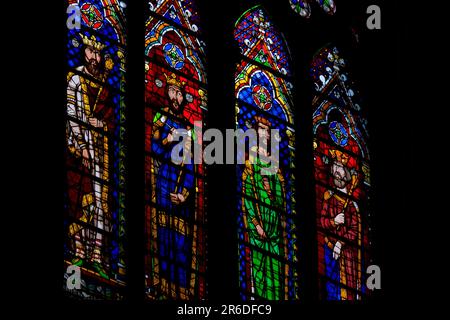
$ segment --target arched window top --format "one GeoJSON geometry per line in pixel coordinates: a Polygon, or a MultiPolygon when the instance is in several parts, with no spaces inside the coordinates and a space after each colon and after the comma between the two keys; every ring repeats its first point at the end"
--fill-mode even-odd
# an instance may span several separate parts
{"type": "Polygon", "coordinates": [[[339,75],[346,65],[346,61],[341,57],[337,48],[331,45],[326,45],[317,51],[314,55],[310,68],[310,75],[314,82],[316,92],[319,93],[325,90],[330,81],[339,75]]]}
{"type": "Polygon", "coordinates": [[[273,25],[269,16],[266,11],[262,6],[258,5],[244,12],[235,24],[234,38],[238,43],[241,53],[245,56],[283,75],[291,76],[288,49],[283,36],[273,25]]]}
{"type": "Polygon", "coordinates": [[[199,24],[200,20],[196,3],[194,0],[149,0],[149,7],[150,11],[156,12],[161,16],[174,22],[178,25],[186,29],[190,30],[194,32],[199,32],[199,24]]]}
{"type": "Polygon", "coordinates": [[[165,1],[149,1],[150,9],[155,15],[150,15],[146,23],[145,49],[145,53],[150,59],[158,61],[160,65],[166,65],[183,74],[183,76],[191,78],[202,83],[206,83],[204,43],[196,33],[200,33],[199,26],[199,19],[194,1],[167,0],[165,1]],[[167,18],[168,20],[161,19],[160,17],[167,18]]]}
{"type": "Polygon", "coordinates": [[[69,0],[67,5],[75,5],[79,7],[81,15],[81,22],[82,26],[95,32],[99,35],[109,38],[110,41],[118,42],[122,45],[125,45],[126,41],[125,24],[125,15],[124,10],[126,7],[126,2],[115,0],[108,0],[104,1],[98,0],[69,0]]]}
{"type": "Polygon", "coordinates": [[[313,82],[315,92],[316,92],[313,103],[313,107],[317,109],[314,115],[317,125],[326,114],[319,115],[318,110],[330,110],[334,109],[341,110],[346,116],[348,128],[351,135],[353,135],[358,144],[362,158],[370,158],[367,146],[367,142],[369,135],[367,128],[367,121],[365,117],[362,113],[361,105],[362,105],[360,94],[357,87],[348,71],[347,62],[340,54],[338,48],[332,45],[326,45],[316,52],[312,60],[309,72],[313,82]],[[320,103],[325,103],[330,106],[325,108],[319,106],[320,103]],[[360,123],[356,126],[354,118],[358,117],[360,123]]]}

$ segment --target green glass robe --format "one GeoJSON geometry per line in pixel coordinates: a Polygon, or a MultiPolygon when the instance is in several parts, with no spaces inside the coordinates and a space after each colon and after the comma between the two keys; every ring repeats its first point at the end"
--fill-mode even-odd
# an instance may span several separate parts
{"type": "Polygon", "coordinates": [[[243,183],[243,211],[248,231],[249,243],[259,249],[250,248],[251,254],[253,286],[257,295],[269,300],[282,300],[285,298],[284,291],[284,263],[281,262],[285,255],[285,246],[284,223],[282,223],[285,213],[284,179],[280,172],[270,175],[262,175],[270,166],[258,159],[252,165],[248,160],[242,177],[243,183]],[[262,238],[258,233],[256,227],[258,224],[262,227],[266,235],[266,239],[262,238]],[[264,179],[268,180],[270,188],[270,193],[264,186],[264,179]],[[278,260],[274,258],[271,255],[279,256],[278,260]],[[251,200],[255,198],[258,202],[251,200]]]}

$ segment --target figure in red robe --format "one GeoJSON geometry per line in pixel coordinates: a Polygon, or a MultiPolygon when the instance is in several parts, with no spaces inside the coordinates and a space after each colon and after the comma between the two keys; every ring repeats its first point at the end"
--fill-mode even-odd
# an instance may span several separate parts
{"type": "Polygon", "coordinates": [[[324,192],[321,212],[320,223],[324,231],[324,236],[322,239],[326,257],[325,262],[327,264],[326,269],[329,277],[340,282],[341,286],[331,285],[339,291],[330,299],[349,300],[357,300],[359,297],[356,291],[361,289],[361,272],[360,267],[361,253],[360,249],[361,241],[361,226],[359,210],[357,203],[351,199],[358,184],[358,177],[355,169],[350,167],[354,165],[354,159],[347,154],[337,150],[330,150],[330,154],[333,161],[331,167],[331,173],[335,190],[328,190],[324,192]],[[353,290],[346,289],[351,287],[353,290]]]}

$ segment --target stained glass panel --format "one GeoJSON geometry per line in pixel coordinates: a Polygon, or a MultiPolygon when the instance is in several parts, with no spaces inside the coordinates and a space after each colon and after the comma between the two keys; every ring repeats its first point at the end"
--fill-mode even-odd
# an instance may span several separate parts
{"type": "Polygon", "coordinates": [[[70,294],[87,299],[121,299],[125,282],[126,268],[124,247],[125,231],[124,201],[125,179],[124,171],[125,147],[124,143],[126,51],[126,22],[124,10],[126,3],[114,0],[69,0],[67,4],[78,8],[80,13],[80,28],[68,29],[67,46],[67,94],[66,115],[67,119],[65,163],[66,167],[65,211],[64,228],[66,239],[64,246],[65,271],[72,265],[80,269],[80,285],[77,289],[70,288],[75,284],[68,278],[70,274],[65,273],[64,289],[70,294]]]}
{"type": "MultiPolygon", "coordinates": [[[[260,6],[256,6],[243,14],[236,23],[235,36],[242,54],[242,59],[237,65],[235,80],[236,108],[236,128],[245,131],[253,129],[260,134],[270,135],[271,130],[279,130],[279,134],[275,139],[279,142],[278,146],[265,153],[259,147],[251,147],[248,153],[254,151],[257,156],[254,162],[247,153],[245,165],[239,165],[237,170],[238,188],[238,207],[239,279],[242,300],[290,300],[298,298],[296,281],[298,276],[295,264],[297,260],[296,228],[293,218],[296,214],[294,188],[295,131],[293,126],[292,103],[289,60],[285,43],[281,33],[273,26],[265,10],[260,6]],[[273,159],[275,152],[279,154],[278,170],[268,175],[270,165],[267,159],[273,159]]],[[[269,143],[275,145],[275,140],[269,143]]]]}
{"type": "Polygon", "coordinates": [[[145,41],[146,72],[145,115],[146,137],[145,154],[146,230],[146,293],[148,298],[160,300],[166,299],[197,300],[204,299],[206,295],[205,273],[206,267],[206,250],[204,226],[205,220],[204,187],[205,169],[203,165],[192,164],[187,158],[177,164],[172,161],[171,154],[178,142],[174,137],[174,133],[184,128],[186,137],[185,150],[202,139],[196,132],[204,125],[203,120],[207,111],[207,99],[204,45],[200,38],[199,17],[194,1],[166,0],[168,1],[149,1],[149,7],[145,41]]]}
{"type": "Polygon", "coordinates": [[[309,2],[309,0],[289,0],[291,5],[291,8],[302,17],[307,18],[309,18],[311,15],[311,8],[309,2]]]}
{"type": "Polygon", "coordinates": [[[367,124],[361,105],[360,95],[348,72],[347,63],[341,56],[336,47],[325,47],[316,54],[311,65],[310,72],[315,88],[315,96],[313,102],[314,159],[316,186],[316,209],[317,215],[319,266],[319,285],[321,298],[327,300],[361,300],[366,293],[364,274],[370,254],[368,227],[369,215],[370,168],[369,164],[370,156],[367,144],[368,137],[367,124]]]}
{"type": "Polygon", "coordinates": [[[331,15],[335,14],[336,10],[336,6],[334,2],[334,0],[316,0],[317,2],[321,7],[327,14],[331,15]]]}

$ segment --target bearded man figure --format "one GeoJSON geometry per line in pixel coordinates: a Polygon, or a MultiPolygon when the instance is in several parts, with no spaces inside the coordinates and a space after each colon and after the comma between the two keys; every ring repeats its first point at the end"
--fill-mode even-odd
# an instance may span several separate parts
{"type": "Polygon", "coordinates": [[[357,173],[351,171],[348,167],[349,155],[338,150],[330,150],[330,154],[332,159],[331,172],[333,183],[335,190],[330,189],[324,192],[320,221],[322,228],[326,231],[326,235],[322,240],[326,258],[326,268],[329,277],[337,279],[341,285],[339,289],[339,295],[341,300],[356,300],[361,297],[353,290],[348,290],[347,288],[361,290],[361,272],[358,268],[358,261],[360,258],[359,246],[361,234],[361,221],[358,204],[351,199],[352,194],[358,183],[357,173]]]}
{"type": "Polygon", "coordinates": [[[69,213],[76,221],[69,226],[69,233],[74,243],[74,257],[72,264],[94,269],[102,278],[110,279],[106,270],[108,264],[105,254],[104,234],[111,231],[111,213],[108,204],[111,195],[109,190],[111,166],[108,136],[114,129],[114,109],[105,86],[109,72],[113,66],[112,60],[108,57],[104,58],[102,52],[104,45],[94,36],[88,37],[80,33],[83,45],[82,50],[84,64],[78,67],[75,72],[69,72],[67,79],[67,140],[68,154],[67,158],[68,172],[68,181],[69,213]]]}

